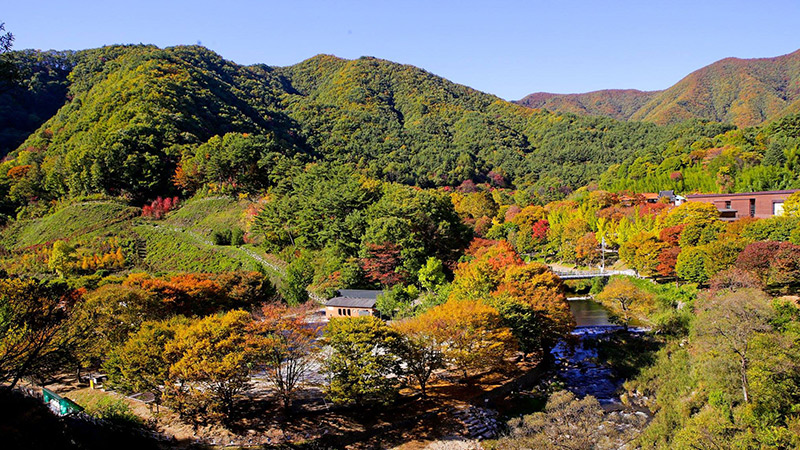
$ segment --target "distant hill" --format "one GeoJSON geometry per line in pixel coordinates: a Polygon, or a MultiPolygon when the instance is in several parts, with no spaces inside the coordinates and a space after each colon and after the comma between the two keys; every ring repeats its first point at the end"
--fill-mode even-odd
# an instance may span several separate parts
{"type": "Polygon", "coordinates": [[[625,90],[603,90],[579,94],[557,94],[540,92],[529,95],[514,103],[531,108],[543,108],[551,111],[572,113],[581,115],[604,116],[622,120],[628,120],[641,108],[662,91],[641,91],[633,89],[625,90]]]}
{"type": "Polygon", "coordinates": [[[422,187],[457,186],[468,180],[524,188],[544,202],[562,196],[596,178],[611,165],[679,138],[713,136],[727,129],[717,124],[698,122],[671,127],[533,110],[449,81],[416,67],[370,57],[348,60],[322,54],[289,67],[240,66],[201,46],[181,46],[162,49],[147,45],[127,45],[53,54],[27,53],[30,70],[27,90],[14,93],[16,99],[0,109],[0,128],[10,131],[3,142],[12,149],[0,166],[0,211],[10,215],[24,204],[95,193],[126,197],[136,203],[162,195],[190,194],[198,189],[227,187],[242,192],[255,192],[282,185],[309,162],[328,161],[351,165],[373,177],[422,187]],[[47,74],[50,83],[39,89],[37,81],[47,74]]]}
{"type": "Polygon", "coordinates": [[[644,92],[633,90],[609,90],[592,92],[584,94],[552,94],[540,93],[532,94],[516,102],[527,107],[542,108],[557,112],[607,116],[623,120],[639,120],[662,124],[669,124],[695,118],[731,123],[741,127],[755,125],[790,114],[800,112],[800,49],[790,54],[771,58],[747,59],[727,58],[693,72],[671,87],[663,91],[644,92]]]}

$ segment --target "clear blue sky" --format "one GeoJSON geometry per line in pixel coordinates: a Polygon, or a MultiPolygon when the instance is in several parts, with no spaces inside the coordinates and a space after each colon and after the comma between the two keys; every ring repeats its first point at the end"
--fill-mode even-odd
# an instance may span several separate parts
{"type": "Polygon", "coordinates": [[[179,1],[167,0],[95,1],[9,0],[0,10],[0,19],[16,37],[14,49],[82,49],[117,43],[148,43],[160,46],[201,43],[228,59],[241,64],[291,65],[322,52],[352,59],[364,55],[415,65],[459,83],[512,100],[537,91],[568,93],[610,88],[665,89],[692,71],[727,56],[747,58],[776,56],[800,49],[800,0],[719,1],[649,0],[625,1],[599,0],[459,1],[415,0],[385,1],[318,1],[300,0],[268,1],[179,1]]]}

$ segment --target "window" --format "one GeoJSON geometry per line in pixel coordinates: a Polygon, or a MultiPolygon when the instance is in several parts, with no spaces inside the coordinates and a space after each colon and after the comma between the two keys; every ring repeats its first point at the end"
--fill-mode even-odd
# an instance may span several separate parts
{"type": "Polygon", "coordinates": [[[725,201],[725,209],[731,209],[731,201],[725,201]]]}
{"type": "Polygon", "coordinates": [[[346,315],[349,316],[351,316],[351,309],[347,309],[346,311],[346,315]]]}
{"type": "Polygon", "coordinates": [[[338,310],[338,315],[341,316],[343,315],[343,311],[340,307],[338,310]]]}
{"type": "Polygon", "coordinates": [[[755,215],[756,207],[756,203],[755,199],[750,199],[750,217],[754,217],[755,215]]]}
{"type": "Polygon", "coordinates": [[[784,202],[782,201],[777,201],[773,203],[773,215],[775,216],[779,216],[783,215],[784,209],[784,202]]]}

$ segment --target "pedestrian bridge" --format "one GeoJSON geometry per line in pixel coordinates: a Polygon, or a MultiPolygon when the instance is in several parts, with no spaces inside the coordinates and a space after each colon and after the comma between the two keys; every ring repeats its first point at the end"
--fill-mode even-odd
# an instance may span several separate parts
{"type": "Polygon", "coordinates": [[[614,275],[621,275],[638,276],[634,270],[574,270],[552,269],[555,275],[564,280],[588,279],[592,278],[607,277],[614,275]]]}

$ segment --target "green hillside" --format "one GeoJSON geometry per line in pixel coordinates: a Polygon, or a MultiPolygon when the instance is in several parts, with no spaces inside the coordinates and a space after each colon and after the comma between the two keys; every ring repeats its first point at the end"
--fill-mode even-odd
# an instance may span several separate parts
{"type": "Polygon", "coordinates": [[[0,188],[8,215],[22,204],[90,193],[123,196],[137,202],[156,197],[204,190],[223,192],[250,192],[282,185],[288,174],[312,161],[329,160],[352,164],[377,178],[425,187],[455,186],[466,180],[486,181],[526,188],[546,202],[597,178],[609,166],[652,146],[661,146],[691,130],[698,137],[718,134],[716,125],[671,128],[531,110],[451,82],[420,69],[373,58],[345,60],[323,54],[291,67],[239,66],[200,46],[161,48],[140,45],[107,47],[74,53],[74,68],[69,75],[68,102],[15,150],[0,169],[0,188]]]}

